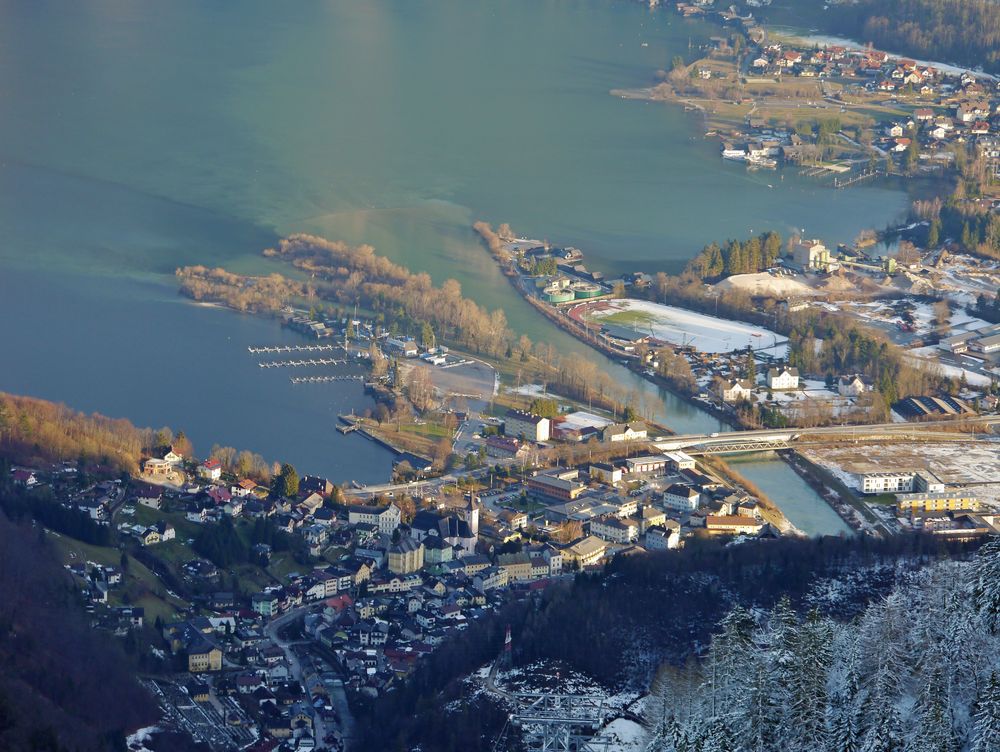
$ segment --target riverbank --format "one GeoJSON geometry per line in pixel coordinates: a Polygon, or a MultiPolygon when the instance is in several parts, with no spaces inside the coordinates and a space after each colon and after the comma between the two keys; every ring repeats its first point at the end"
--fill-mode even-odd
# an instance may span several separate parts
{"type": "Polygon", "coordinates": [[[851,490],[835,477],[824,469],[811,462],[795,450],[778,451],[779,456],[828,503],[831,508],[856,532],[872,534],[877,531],[878,521],[851,490]]]}
{"type": "Polygon", "coordinates": [[[757,499],[760,506],[762,519],[778,529],[782,534],[804,536],[803,532],[796,527],[787,517],[778,504],[772,499],[758,486],[742,475],[718,455],[704,455],[698,460],[728,484],[742,489],[757,499]]]}

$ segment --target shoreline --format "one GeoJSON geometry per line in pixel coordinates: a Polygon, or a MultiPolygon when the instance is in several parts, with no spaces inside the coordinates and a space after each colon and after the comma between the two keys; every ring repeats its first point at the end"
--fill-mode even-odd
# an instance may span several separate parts
{"type": "MultiPolygon", "coordinates": [[[[512,272],[491,253],[504,275],[518,294],[551,322],[573,336],[579,341],[591,347],[607,357],[617,361],[634,373],[655,386],[664,389],[691,406],[717,419],[721,423],[733,429],[739,428],[730,415],[719,409],[705,404],[673,388],[661,377],[648,375],[642,368],[637,368],[635,356],[619,352],[602,343],[598,339],[585,335],[576,321],[556,309],[541,302],[522,288],[518,274],[512,272]]],[[[804,535],[787,517],[778,504],[735,470],[722,457],[713,457],[735,483],[745,488],[754,488],[759,495],[762,504],[778,513],[782,522],[777,525],[783,533],[790,531],[800,535],[804,535]]],[[[481,232],[477,232],[483,245],[490,251],[490,239],[481,232]]],[[[820,488],[816,488],[810,483],[822,500],[827,500],[820,488]]],[[[664,425],[667,435],[676,435],[675,431],[664,425]]],[[[790,465],[786,459],[778,454],[780,460],[790,465]]]]}

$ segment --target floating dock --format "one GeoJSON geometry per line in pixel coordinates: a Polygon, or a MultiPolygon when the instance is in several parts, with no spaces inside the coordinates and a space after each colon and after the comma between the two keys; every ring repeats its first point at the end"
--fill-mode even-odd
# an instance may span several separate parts
{"type": "Polygon", "coordinates": [[[362,381],[364,377],[361,375],[348,375],[321,376],[299,377],[291,377],[290,380],[292,384],[313,383],[328,383],[340,381],[362,381]]]}
{"type": "Polygon", "coordinates": [[[343,359],[321,358],[319,359],[296,360],[280,361],[269,361],[259,362],[258,366],[262,368],[293,367],[315,366],[336,365],[342,365],[348,362],[343,359]]]}
{"type": "Polygon", "coordinates": [[[249,346],[247,349],[250,354],[263,354],[289,352],[314,352],[331,351],[339,349],[345,349],[340,345],[325,344],[321,345],[286,345],[264,346],[249,346]]]}

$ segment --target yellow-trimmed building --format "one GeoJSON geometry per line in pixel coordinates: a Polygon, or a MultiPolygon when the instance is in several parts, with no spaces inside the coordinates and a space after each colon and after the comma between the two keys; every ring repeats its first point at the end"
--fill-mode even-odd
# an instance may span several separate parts
{"type": "Polygon", "coordinates": [[[973,511],[980,510],[980,504],[977,497],[962,491],[956,491],[949,493],[914,493],[896,494],[897,508],[900,514],[919,512],[940,512],[966,510],[973,511]]]}

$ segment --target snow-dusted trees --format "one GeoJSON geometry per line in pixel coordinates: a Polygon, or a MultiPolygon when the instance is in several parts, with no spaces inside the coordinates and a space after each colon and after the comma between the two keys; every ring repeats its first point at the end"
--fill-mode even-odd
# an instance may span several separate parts
{"type": "Polygon", "coordinates": [[[973,596],[976,609],[981,616],[986,627],[993,633],[1000,631],[1000,541],[995,540],[983,546],[977,558],[978,565],[973,590],[973,596]]]}
{"type": "Polygon", "coordinates": [[[1000,544],[987,544],[971,562],[948,561],[900,575],[896,589],[885,598],[872,603],[850,623],[839,623],[813,611],[801,617],[785,599],[768,611],[749,611],[739,606],[723,619],[703,659],[683,669],[664,670],[659,673],[653,737],[648,752],[927,752],[1000,752],[1000,544]]]}
{"type": "Polygon", "coordinates": [[[975,716],[975,724],[971,750],[975,752],[1000,752],[1000,678],[994,670],[985,684],[977,705],[975,716]]]}

